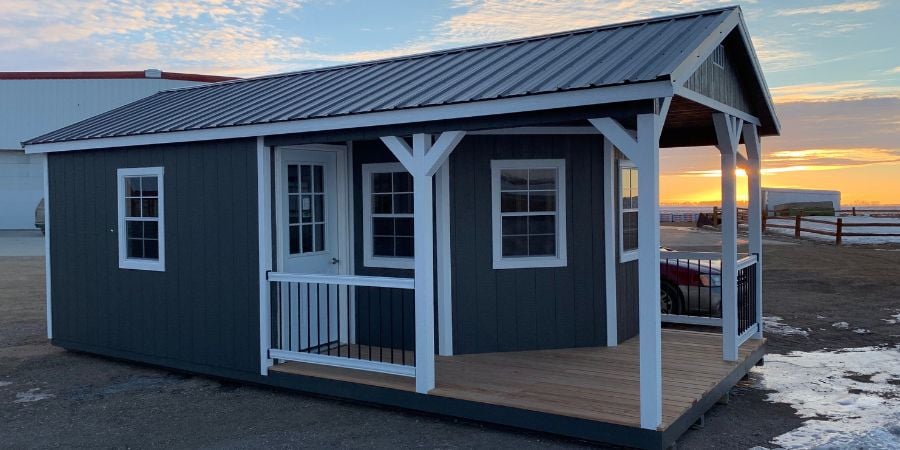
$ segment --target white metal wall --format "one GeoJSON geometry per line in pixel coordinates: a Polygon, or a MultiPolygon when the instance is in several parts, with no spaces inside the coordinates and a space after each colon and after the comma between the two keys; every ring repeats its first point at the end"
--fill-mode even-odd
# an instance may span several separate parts
{"type": "Polygon", "coordinates": [[[42,196],[43,182],[42,155],[25,155],[21,148],[21,142],[150,95],[164,89],[199,84],[195,82],[149,78],[134,79],[12,80],[0,80],[0,229],[34,229],[34,210],[42,196]]]}

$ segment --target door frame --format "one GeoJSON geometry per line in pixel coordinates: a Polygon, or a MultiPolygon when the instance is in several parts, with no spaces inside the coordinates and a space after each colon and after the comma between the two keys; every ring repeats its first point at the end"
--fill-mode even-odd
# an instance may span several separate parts
{"type": "Polygon", "coordinates": [[[342,275],[351,274],[353,270],[350,256],[352,252],[353,245],[350,224],[351,224],[349,170],[348,149],[346,145],[321,144],[312,144],[308,145],[276,146],[274,152],[274,206],[273,210],[275,226],[276,271],[285,271],[285,253],[284,249],[285,227],[281,220],[284,212],[285,191],[281,188],[284,181],[282,168],[285,158],[285,151],[305,151],[334,152],[336,161],[335,168],[337,228],[338,235],[336,240],[338,247],[336,254],[340,261],[338,265],[338,273],[342,275]]]}

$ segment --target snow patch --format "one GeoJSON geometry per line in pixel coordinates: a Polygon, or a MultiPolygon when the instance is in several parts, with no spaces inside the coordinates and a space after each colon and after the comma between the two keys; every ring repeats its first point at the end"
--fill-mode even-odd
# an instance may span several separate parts
{"type": "Polygon", "coordinates": [[[0,387],[4,387],[13,384],[12,382],[2,381],[0,381],[0,387]]]}
{"type": "Polygon", "coordinates": [[[900,313],[889,316],[893,318],[889,319],[883,319],[881,320],[885,322],[888,324],[896,324],[900,323],[900,313]]]}
{"type": "Polygon", "coordinates": [[[857,328],[851,331],[855,332],[853,333],[860,334],[870,334],[871,332],[870,330],[863,328],[857,328]]]}
{"type": "Polygon", "coordinates": [[[32,388],[25,392],[20,392],[16,394],[16,400],[14,400],[14,403],[27,403],[39,401],[54,397],[54,395],[52,394],[38,392],[41,388],[32,388]]]}
{"type": "Polygon", "coordinates": [[[798,428],[773,439],[774,444],[789,449],[812,448],[900,448],[900,385],[900,347],[868,347],[844,349],[835,351],[793,352],[786,355],[769,354],[765,366],[753,369],[761,374],[757,387],[774,391],[768,395],[768,401],[790,404],[801,417],[808,419],[798,428]]]}
{"type": "Polygon", "coordinates": [[[764,316],[763,319],[765,332],[779,335],[795,335],[808,336],[808,331],[793,327],[782,322],[783,318],[776,316],[764,316]]]}
{"type": "Polygon", "coordinates": [[[832,327],[844,330],[849,329],[849,324],[850,323],[841,321],[842,322],[837,322],[832,324],[832,327]]]}

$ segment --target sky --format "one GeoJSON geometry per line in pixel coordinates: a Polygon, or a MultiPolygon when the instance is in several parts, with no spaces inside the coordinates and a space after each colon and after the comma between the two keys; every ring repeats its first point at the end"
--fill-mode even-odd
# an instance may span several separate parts
{"type": "MultiPolygon", "coordinates": [[[[0,71],[137,70],[151,67],[171,71],[247,76],[298,70],[374,59],[736,4],[717,0],[388,0],[378,1],[338,0],[0,0],[0,71]]],[[[782,136],[763,138],[764,186],[841,190],[844,204],[900,204],[900,0],[749,0],[740,2],[782,125],[782,136]]],[[[718,157],[714,148],[666,149],[662,151],[661,200],[662,204],[717,203],[719,195],[718,157]]],[[[746,188],[738,194],[746,199],[746,188]]]]}

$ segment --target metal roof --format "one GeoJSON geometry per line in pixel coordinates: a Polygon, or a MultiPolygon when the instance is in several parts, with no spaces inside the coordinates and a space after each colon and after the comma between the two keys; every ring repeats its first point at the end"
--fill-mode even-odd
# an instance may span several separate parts
{"type": "Polygon", "coordinates": [[[659,18],[370,62],[253,78],[168,90],[28,141],[27,145],[99,138],[117,137],[291,121],[490,100],[669,79],[674,69],[737,8],[731,7],[659,18]]]}

